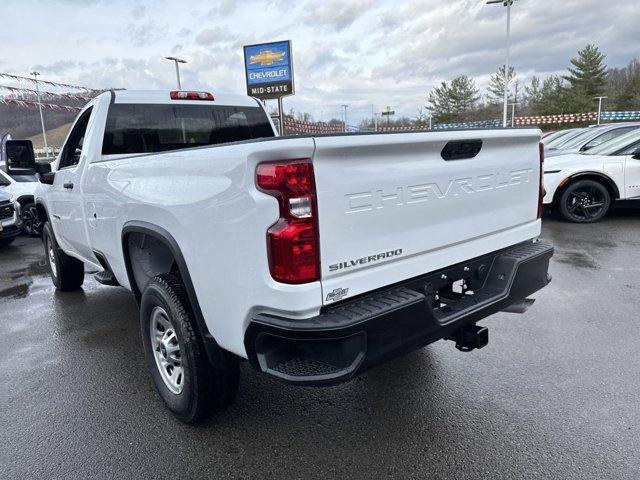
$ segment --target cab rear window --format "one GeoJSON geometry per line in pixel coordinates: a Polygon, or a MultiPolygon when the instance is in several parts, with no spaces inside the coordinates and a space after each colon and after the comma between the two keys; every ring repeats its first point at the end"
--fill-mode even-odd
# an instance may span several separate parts
{"type": "Polygon", "coordinates": [[[103,155],[122,154],[134,154],[160,152],[275,136],[265,112],[260,107],[204,105],[140,104],[115,104],[110,105],[107,118],[102,150],[103,155]]]}

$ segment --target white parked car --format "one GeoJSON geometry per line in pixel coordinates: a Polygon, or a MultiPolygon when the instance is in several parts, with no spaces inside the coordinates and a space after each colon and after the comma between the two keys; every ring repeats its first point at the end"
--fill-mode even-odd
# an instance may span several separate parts
{"type": "Polygon", "coordinates": [[[579,134],[574,137],[560,143],[558,145],[545,148],[545,158],[547,159],[558,155],[562,155],[585,152],[593,148],[603,144],[636,129],[640,128],[640,123],[626,123],[603,125],[595,126],[587,128],[579,134]]]}
{"type": "Polygon", "coordinates": [[[543,204],[556,208],[567,221],[586,223],[598,221],[605,215],[615,200],[631,200],[640,198],[640,130],[636,129],[626,134],[585,152],[553,157],[545,160],[544,167],[545,196],[543,204]]]}
{"type": "Polygon", "coordinates": [[[38,178],[34,175],[18,175],[14,177],[9,176],[6,172],[6,166],[3,162],[0,166],[0,192],[5,193],[20,204],[21,210],[22,231],[26,234],[35,236],[41,234],[41,224],[38,218],[34,197],[35,192],[38,184],[38,178]]]}
{"type": "MultiPolygon", "coordinates": [[[[81,288],[85,264],[103,270],[96,279],[131,290],[139,303],[142,339],[154,385],[170,410],[184,422],[194,422],[228,406],[237,392],[240,359],[247,359],[255,369],[279,380],[300,386],[344,382],[377,364],[440,339],[451,339],[462,352],[482,347],[488,342],[487,329],[476,323],[499,310],[524,311],[527,296],[547,285],[552,244],[541,240],[542,178],[539,129],[501,129],[445,132],[277,137],[263,104],[254,98],[199,92],[150,92],[118,91],[99,95],[81,111],[51,172],[41,171],[36,200],[43,225],[43,240],[53,282],[62,291],[81,288]]],[[[37,171],[29,141],[7,143],[9,171],[16,174],[37,171]]]]}

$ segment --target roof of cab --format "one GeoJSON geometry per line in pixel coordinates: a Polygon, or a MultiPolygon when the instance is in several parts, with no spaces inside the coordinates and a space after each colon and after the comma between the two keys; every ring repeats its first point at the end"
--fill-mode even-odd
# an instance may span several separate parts
{"type": "MultiPolygon", "coordinates": [[[[213,105],[246,106],[257,107],[257,100],[249,96],[223,93],[221,94],[209,91],[214,97],[214,101],[206,100],[172,100],[170,97],[171,90],[113,90],[104,94],[112,96],[112,102],[117,103],[156,104],[190,104],[213,105]]],[[[186,92],[191,90],[182,90],[186,92]]]]}

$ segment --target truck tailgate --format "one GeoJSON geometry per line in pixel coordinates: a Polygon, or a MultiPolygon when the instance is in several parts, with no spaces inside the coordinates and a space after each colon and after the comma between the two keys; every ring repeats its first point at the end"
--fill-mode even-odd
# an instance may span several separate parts
{"type": "Polygon", "coordinates": [[[382,287],[534,238],[540,234],[540,222],[537,218],[540,168],[539,149],[540,132],[536,129],[510,129],[316,137],[314,163],[318,201],[323,302],[329,303],[382,287]],[[447,144],[454,158],[444,160],[442,153],[447,144]]]}

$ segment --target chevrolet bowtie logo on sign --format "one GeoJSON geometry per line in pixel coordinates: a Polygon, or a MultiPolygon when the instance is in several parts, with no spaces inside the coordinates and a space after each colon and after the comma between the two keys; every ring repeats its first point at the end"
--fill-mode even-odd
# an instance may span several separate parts
{"type": "Polygon", "coordinates": [[[261,99],[272,99],[294,94],[294,88],[290,41],[280,41],[271,43],[245,46],[244,51],[247,92],[249,96],[261,99]]]}
{"type": "Polygon", "coordinates": [[[258,63],[262,66],[268,66],[272,65],[276,62],[283,60],[286,54],[285,52],[275,52],[271,50],[262,50],[259,54],[250,56],[250,64],[252,65],[258,63]]]}

